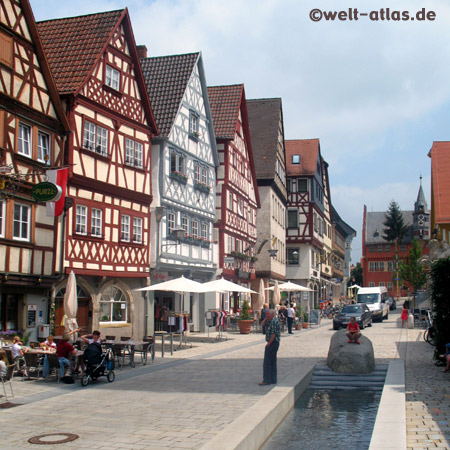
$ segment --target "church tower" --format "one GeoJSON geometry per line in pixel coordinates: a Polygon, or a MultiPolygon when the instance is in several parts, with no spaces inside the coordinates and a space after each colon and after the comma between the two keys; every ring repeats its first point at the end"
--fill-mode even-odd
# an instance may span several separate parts
{"type": "Polygon", "coordinates": [[[417,199],[414,205],[413,218],[413,237],[417,239],[429,240],[430,236],[430,216],[429,212],[422,187],[422,176],[420,176],[420,185],[418,193],[417,199]]]}

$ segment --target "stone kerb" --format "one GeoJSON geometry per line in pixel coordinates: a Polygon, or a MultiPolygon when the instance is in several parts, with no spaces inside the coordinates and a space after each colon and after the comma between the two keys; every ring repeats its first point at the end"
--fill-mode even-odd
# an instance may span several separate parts
{"type": "Polygon", "coordinates": [[[373,372],[375,368],[375,361],[372,343],[367,337],[363,336],[359,339],[360,345],[353,343],[349,344],[346,335],[346,330],[339,330],[332,336],[327,359],[327,364],[334,372],[345,373],[364,374],[373,372]]]}

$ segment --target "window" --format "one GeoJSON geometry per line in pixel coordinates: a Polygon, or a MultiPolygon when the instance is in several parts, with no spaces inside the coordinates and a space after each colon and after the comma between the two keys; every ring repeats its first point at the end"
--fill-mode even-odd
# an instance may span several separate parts
{"type": "Polygon", "coordinates": [[[190,234],[189,233],[189,220],[186,216],[182,216],[181,219],[181,226],[185,232],[186,235],[190,234]]]}
{"type": "Polygon", "coordinates": [[[196,163],[194,166],[194,183],[201,184],[207,186],[208,184],[208,170],[206,167],[196,163]]]}
{"type": "Polygon", "coordinates": [[[100,322],[128,322],[128,314],[129,302],[125,293],[119,288],[117,286],[111,285],[102,293],[100,301],[100,322]]]}
{"type": "Polygon", "coordinates": [[[375,286],[374,282],[369,282],[369,286],[367,287],[375,287],[375,286]]]}
{"type": "Polygon", "coordinates": [[[12,67],[13,59],[13,40],[12,36],[10,36],[4,33],[0,33],[0,63],[6,64],[7,66],[12,67]]]}
{"type": "Polygon", "coordinates": [[[140,168],[144,167],[143,166],[143,145],[140,143],[126,137],[125,142],[125,164],[133,166],[140,168]]]}
{"type": "Polygon", "coordinates": [[[138,218],[136,217],[134,218],[133,219],[133,242],[141,244],[142,242],[142,218],[138,218]]]}
{"type": "Polygon", "coordinates": [[[375,252],[375,246],[374,245],[370,245],[369,247],[369,251],[371,252],[375,252]]]}
{"type": "Polygon", "coordinates": [[[406,244],[401,244],[399,250],[403,252],[407,251],[406,250],[406,244]]]}
{"type": "Polygon", "coordinates": [[[202,222],[201,227],[201,237],[206,240],[210,239],[209,238],[209,236],[208,223],[204,222],[202,222]]]}
{"type": "Polygon", "coordinates": [[[199,224],[197,220],[191,220],[191,235],[194,237],[199,237],[199,224]]]}
{"type": "Polygon", "coordinates": [[[228,253],[232,253],[230,252],[234,251],[234,238],[232,236],[228,236],[228,253]]]}
{"type": "Polygon", "coordinates": [[[20,240],[30,240],[30,222],[31,210],[30,206],[20,204],[16,203],[14,206],[13,225],[13,239],[20,240]]]}
{"type": "Polygon", "coordinates": [[[392,282],[388,282],[387,285],[387,287],[388,291],[392,291],[393,287],[393,283],[392,282]]]}
{"type": "Polygon", "coordinates": [[[108,145],[109,135],[108,130],[100,126],[94,124],[88,121],[85,121],[84,128],[83,144],[83,148],[90,150],[104,156],[108,156],[108,145]]]}
{"type": "Polygon", "coordinates": [[[77,205],[76,208],[75,228],[75,232],[79,234],[87,234],[87,213],[88,215],[87,207],[82,205],[77,205]]]}
{"type": "Polygon", "coordinates": [[[31,130],[30,126],[23,123],[19,123],[18,149],[18,153],[26,156],[31,157],[32,155],[31,150],[32,152],[31,130]]]}
{"type": "Polygon", "coordinates": [[[288,228],[298,228],[298,215],[297,210],[288,210],[288,228]]]}
{"type": "Polygon", "coordinates": [[[190,136],[199,137],[199,115],[195,112],[191,110],[189,113],[189,132],[190,136]]]}
{"type": "Polygon", "coordinates": [[[228,197],[228,207],[232,212],[233,208],[233,193],[231,192],[229,192],[228,197]]]}
{"type": "Polygon", "coordinates": [[[43,132],[39,131],[38,134],[38,149],[37,160],[46,164],[50,164],[50,139],[49,135],[43,132]]]}
{"type": "Polygon", "coordinates": [[[130,240],[130,216],[128,215],[122,215],[121,218],[121,240],[125,242],[129,242],[130,240]]]}
{"type": "Polygon", "coordinates": [[[382,287],[384,287],[385,286],[385,282],[379,282],[379,286],[382,287]]]}
{"type": "Polygon", "coordinates": [[[385,246],[385,250],[386,252],[390,252],[391,251],[391,247],[390,244],[386,244],[385,246]]]}
{"type": "Polygon", "coordinates": [[[300,164],[300,156],[301,155],[296,154],[292,155],[292,164],[300,164]]]}
{"type": "Polygon", "coordinates": [[[379,252],[383,252],[383,245],[380,245],[380,243],[377,247],[377,251],[379,252]]]}
{"type": "Polygon", "coordinates": [[[91,212],[91,235],[94,236],[102,236],[102,211],[101,209],[93,208],[91,212]]]}
{"type": "Polygon", "coordinates": [[[308,192],[308,180],[306,179],[298,179],[297,182],[297,191],[300,192],[308,192]]]}
{"type": "Polygon", "coordinates": [[[242,198],[239,198],[238,201],[238,213],[240,216],[244,216],[244,202],[242,198]]]}
{"type": "Polygon", "coordinates": [[[173,173],[177,173],[183,175],[185,175],[185,157],[184,155],[173,150],[172,150],[170,154],[170,172],[173,173]]]}
{"type": "Polygon", "coordinates": [[[106,71],[105,84],[110,87],[118,91],[120,90],[120,72],[112,67],[108,65],[106,65],[106,71]]]}
{"type": "Polygon", "coordinates": [[[286,185],[287,191],[288,193],[292,191],[292,180],[290,179],[286,179],[286,185]]]}
{"type": "Polygon", "coordinates": [[[299,263],[299,249],[297,248],[287,248],[287,264],[290,265],[298,265],[299,263]]]}
{"type": "Polygon", "coordinates": [[[6,204],[4,201],[0,201],[0,237],[4,237],[5,235],[5,214],[6,204]]]}

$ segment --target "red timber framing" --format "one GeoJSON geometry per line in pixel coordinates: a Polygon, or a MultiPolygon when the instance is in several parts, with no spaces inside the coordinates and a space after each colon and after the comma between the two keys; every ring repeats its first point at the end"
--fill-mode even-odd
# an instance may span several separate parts
{"type": "Polygon", "coordinates": [[[0,166],[7,166],[0,172],[0,260],[1,294],[9,295],[10,290],[19,288],[25,304],[30,300],[27,293],[51,286],[58,266],[55,249],[57,219],[46,216],[46,204],[32,199],[31,192],[32,186],[45,180],[46,169],[60,167],[63,163],[63,148],[65,139],[70,130],[59,96],[46,59],[31,8],[27,0],[5,0],[0,3],[0,166]]]}
{"type": "Polygon", "coordinates": [[[217,172],[217,209],[216,217],[220,218],[215,225],[219,232],[219,263],[225,277],[235,282],[247,283],[255,277],[254,259],[257,236],[256,227],[256,211],[260,204],[253,159],[244,88],[243,85],[209,87],[208,92],[221,165],[217,172]],[[234,258],[233,262],[225,262],[224,257],[234,258]]]}
{"type": "Polygon", "coordinates": [[[38,24],[60,94],[66,103],[67,116],[74,131],[73,136],[67,141],[66,156],[70,169],[69,176],[68,196],[74,200],[74,206],[67,212],[65,254],[65,273],[73,270],[79,274],[101,277],[147,277],[149,268],[151,181],[151,138],[158,133],[146,91],[127,8],[123,10],[42,22],[38,24]],[[61,54],[64,48],[69,49],[70,40],[79,41],[80,47],[79,54],[61,54]],[[71,78],[66,75],[75,69],[76,75],[71,78]],[[85,64],[78,64],[79,57],[85,64]],[[93,43],[92,35],[98,37],[93,43]],[[60,56],[63,62],[62,71],[60,56]]]}

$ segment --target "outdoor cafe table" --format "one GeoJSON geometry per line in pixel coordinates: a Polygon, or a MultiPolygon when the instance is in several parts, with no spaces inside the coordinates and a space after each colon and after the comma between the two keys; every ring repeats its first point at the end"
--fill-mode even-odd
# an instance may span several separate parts
{"type": "MultiPolygon", "coordinates": [[[[151,344],[151,342],[130,340],[126,341],[114,340],[102,340],[102,345],[109,346],[117,346],[124,350],[129,350],[129,359],[130,363],[128,364],[132,367],[135,367],[134,355],[135,353],[135,346],[143,345],[143,346],[151,344]]],[[[152,360],[154,355],[152,350],[152,360]]]]}

